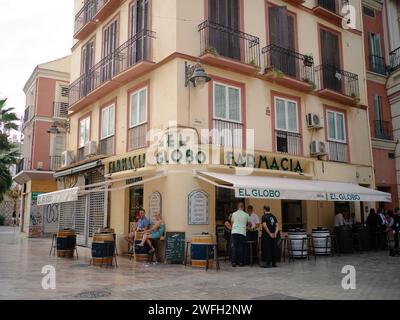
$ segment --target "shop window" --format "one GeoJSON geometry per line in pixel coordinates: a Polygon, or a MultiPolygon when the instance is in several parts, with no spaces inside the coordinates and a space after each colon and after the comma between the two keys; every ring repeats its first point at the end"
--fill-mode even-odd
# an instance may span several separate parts
{"type": "Polygon", "coordinates": [[[219,83],[214,83],[213,92],[214,99],[213,104],[213,144],[219,145],[223,145],[227,147],[233,147],[242,148],[242,141],[243,129],[242,118],[241,89],[237,87],[232,86],[219,83]]]}
{"type": "Polygon", "coordinates": [[[275,127],[276,151],[290,154],[297,155],[301,154],[301,134],[299,133],[298,120],[298,107],[296,101],[280,98],[275,98],[275,127]]]}
{"type": "Polygon", "coordinates": [[[282,231],[284,232],[288,232],[288,230],[293,229],[300,228],[304,228],[302,213],[302,201],[289,201],[283,200],[282,203],[282,231]]]}

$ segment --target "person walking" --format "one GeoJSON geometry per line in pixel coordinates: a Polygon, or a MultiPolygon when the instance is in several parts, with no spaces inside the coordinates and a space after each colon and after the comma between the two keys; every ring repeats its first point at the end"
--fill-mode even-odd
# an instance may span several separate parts
{"type": "Polygon", "coordinates": [[[232,225],[231,240],[232,248],[231,246],[232,252],[232,267],[236,267],[238,264],[241,268],[244,266],[245,258],[246,232],[247,227],[250,222],[250,218],[248,214],[244,211],[245,205],[241,202],[238,206],[238,210],[232,214],[232,225]]]}
{"type": "Polygon", "coordinates": [[[262,218],[262,258],[263,262],[260,266],[266,268],[273,267],[277,267],[276,262],[277,242],[276,240],[279,230],[277,219],[271,212],[269,206],[264,206],[264,214],[262,218]]]}

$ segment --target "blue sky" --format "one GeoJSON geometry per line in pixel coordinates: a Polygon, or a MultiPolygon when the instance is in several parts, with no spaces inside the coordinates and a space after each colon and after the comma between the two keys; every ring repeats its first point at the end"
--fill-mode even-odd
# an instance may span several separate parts
{"type": "Polygon", "coordinates": [[[0,11],[1,15],[0,24],[0,98],[8,97],[8,106],[16,109],[19,115],[23,114],[25,103],[25,97],[23,91],[23,87],[36,65],[68,55],[72,46],[73,20],[73,0],[4,0],[0,0],[0,11]]]}

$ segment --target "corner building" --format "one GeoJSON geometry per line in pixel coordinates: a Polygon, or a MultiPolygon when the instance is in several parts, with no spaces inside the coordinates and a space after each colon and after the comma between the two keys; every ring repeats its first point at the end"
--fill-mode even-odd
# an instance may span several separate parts
{"type": "Polygon", "coordinates": [[[65,222],[70,211],[86,205],[86,209],[68,218],[84,239],[80,242],[87,245],[95,227],[107,225],[116,230],[120,252],[126,250],[122,235],[129,233],[137,209],[143,205],[150,216],[160,210],[168,231],[185,231],[187,237],[195,233],[208,232],[215,235],[217,226],[223,222],[225,214],[235,209],[237,202],[243,200],[261,216],[263,205],[270,205],[284,230],[295,227],[305,227],[308,231],[317,226],[332,227],[335,211],[352,212],[359,221],[364,219],[364,212],[382,198],[390,202],[390,195],[374,191],[375,186],[368,111],[364,45],[362,33],[361,1],[349,1],[354,8],[353,29],[342,28],[341,4],[336,1],[188,0],[85,1],[75,0],[75,32],[71,63],[71,79],[69,109],[70,131],[67,140],[68,165],[56,173],[60,189],[78,187],[77,201],[67,203],[60,219],[65,222]],[[208,164],[177,164],[173,149],[184,149],[183,156],[192,147],[179,142],[179,133],[184,130],[191,132],[218,129],[207,135],[199,148],[219,161],[208,164]],[[200,64],[212,80],[200,86],[185,86],[185,62],[190,66],[200,64]],[[146,139],[146,133],[153,128],[166,134],[156,148],[158,162],[150,161],[148,149],[155,146],[146,139]],[[253,143],[251,130],[254,130],[254,157],[247,161],[254,169],[249,176],[244,174],[243,161],[236,156],[253,143]],[[167,129],[172,127],[176,130],[169,134],[167,129]],[[331,182],[347,183],[340,186],[331,182]],[[358,189],[360,185],[371,189],[358,189]]]}

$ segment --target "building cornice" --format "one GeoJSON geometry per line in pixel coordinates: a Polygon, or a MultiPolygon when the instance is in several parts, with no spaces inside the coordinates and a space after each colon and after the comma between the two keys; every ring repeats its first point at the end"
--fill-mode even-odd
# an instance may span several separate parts
{"type": "Polygon", "coordinates": [[[23,92],[24,91],[26,95],[29,89],[32,85],[35,80],[41,77],[48,78],[69,83],[70,79],[70,74],[66,72],[57,71],[48,69],[41,68],[37,66],[32,73],[28,80],[25,84],[23,88],[23,92]]]}
{"type": "Polygon", "coordinates": [[[371,139],[372,145],[372,147],[378,149],[382,149],[395,152],[396,147],[396,142],[392,140],[386,140],[374,138],[371,139]]]}

